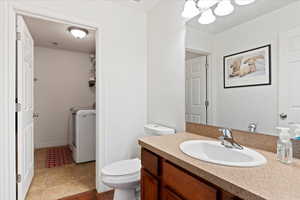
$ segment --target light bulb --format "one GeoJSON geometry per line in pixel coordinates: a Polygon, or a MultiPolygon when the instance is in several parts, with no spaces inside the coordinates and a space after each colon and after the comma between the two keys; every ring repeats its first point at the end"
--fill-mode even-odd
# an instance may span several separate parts
{"type": "Polygon", "coordinates": [[[88,31],[85,29],[80,28],[76,27],[69,27],[68,30],[73,36],[74,37],[78,39],[82,39],[86,37],[88,35],[88,31]]]}
{"type": "Polygon", "coordinates": [[[219,0],[199,0],[197,5],[199,5],[197,6],[201,9],[206,9],[210,8],[219,2],[217,1],[219,0]]]}
{"type": "Polygon", "coordinates": [[[184,9],[182,13],[182,17],[190,19],[188,18],[192,18],[196,16],[200,13],[199,9],[196,6],[196,4],[194,0],[187,0],[184,6],[184,9]]]}
{"type": "Polygon", "coordinates": [[[235,0],[235,3],[238,5],[242,5],[240,6],[247,5],[248,5],[255,2],[257,0],[235,0]]]}
{"type": "Polygon", "coordinates": [[[203,12],[198,21],[200,24],[209,24],[213,23],[216,19],[216,18],[213,13],[211,9],[206,10],[205,12],[203,12]]]}
{"type": "Polygon", "coordinates": [[[231,14],[234,10],[234,6],[232,5],[230,0],[222,0],[222,1],[218,3],[218,5],[215,9],[214,11],[216,15],[221,16],[225,16],[231,14]]]}

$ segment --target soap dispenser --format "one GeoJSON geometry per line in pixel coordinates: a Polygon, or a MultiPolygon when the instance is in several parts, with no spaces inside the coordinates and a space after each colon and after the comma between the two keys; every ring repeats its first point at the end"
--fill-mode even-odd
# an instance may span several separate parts
{"type": "Polygon", "coordinates": [[[289,134],[290,128],[281,127],[277,127],[278,130],[280,130],[279,136],[277,144],[277,159],[281,162],[287,164],[288,164],[292,163],[293,159],[293,150],[290,133],[289,134]]]}
{"type": "Polygon", "coordinates": [[[294,130],[295,134],[295,135],[292,140],[293,150],[293,157],[296,158],[300,159],[300,127],[298,124],[297,129],[294,130]]]}
{"type": "Polygon", "coordinates": [[[300,128],[299,128],[295,130],[295,138],[296,140],[300,140],[300,128]]]}

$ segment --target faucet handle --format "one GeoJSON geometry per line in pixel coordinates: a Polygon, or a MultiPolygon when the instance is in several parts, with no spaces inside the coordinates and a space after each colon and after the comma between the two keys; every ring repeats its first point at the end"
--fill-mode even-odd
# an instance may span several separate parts
{"type": "Polygon", "coordinates": [[[219,128],[218,130],[222,133],[224,138],[232,138],[232,129],[228,128],[219,128]]]}
{"type": "Polygon", "coordinates": [[[223,135],[226,130],[226,128],[219,128],[218,131],[222,133],[223,135]]]}
{"type": "Polygon", "coordinates": [[[231,131],[233,129],[229,128],[219,128],[218,130],[221,132],[228,130],[231,131]]]}

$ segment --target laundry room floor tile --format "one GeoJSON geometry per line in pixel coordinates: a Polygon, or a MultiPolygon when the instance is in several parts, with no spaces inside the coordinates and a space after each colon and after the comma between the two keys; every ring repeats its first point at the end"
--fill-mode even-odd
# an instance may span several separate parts
{"type": "Polygon", "coordinates": [[[95,169],[95,162],[92,162],[80,164],[71,164],[53,168],[46,168],[46,156],[47,148],[43,149],[39,149],[35,151],[35,174],[31,185],[27,195],[26,200],[55,200],[85,192],[90,191],[94,191],[95,187],[95,178],[96,174],[95,169]]]}

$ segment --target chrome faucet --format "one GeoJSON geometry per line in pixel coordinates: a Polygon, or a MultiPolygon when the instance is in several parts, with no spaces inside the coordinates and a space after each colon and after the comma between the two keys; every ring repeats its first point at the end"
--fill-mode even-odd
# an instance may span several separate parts
{"type": "Polygon", "coordinates": [[[250,122],[248,126],[248,128],[249,132],[254,133],[255,133],[257,128],[257,124],[253,122],[250,122]]]}
{"type": "Polygon", "coordinates": [[[218,130],[224,135],[218,138],[221,140],[221,144],[227,148],[234,148],[240,150],[244,149],[243,148],[242,146],[235,141],[234,141],[233,137],[232,130],[227,128],[222,128],[218,130]]]}

